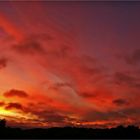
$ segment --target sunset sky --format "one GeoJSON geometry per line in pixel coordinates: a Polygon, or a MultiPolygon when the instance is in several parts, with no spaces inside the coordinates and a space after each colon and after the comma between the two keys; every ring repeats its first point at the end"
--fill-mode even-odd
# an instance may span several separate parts
{"type": "Polygon", "coordinates": [[[118,125],[127,125],[131,124],[140,126],[140,38],[140,3],[135,2],[12,2],[0,2],[0,118],[6,118],[8,125],[14,127],[52,127],[57,126],[61,127],[65,126],[88,127],[114,127],[118,125]]]}

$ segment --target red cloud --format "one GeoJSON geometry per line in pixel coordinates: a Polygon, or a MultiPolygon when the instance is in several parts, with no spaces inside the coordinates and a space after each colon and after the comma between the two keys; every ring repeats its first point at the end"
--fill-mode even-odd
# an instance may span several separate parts
{"type": "Polygon", "coordinates": [[[10,110],[14,109],[23,110],[23,108],[21,104],[17,103],[8,103],[6,107],[5,108],[5,109],[10,110]]]}
{"type": "Polygon", "coordinates": [[[0,102],[0,107],[5,105],[5,102],[1,101],[0,102]]]}
{"type": "Polygon", "coordinates": [[[19,30],[20,29],[16,27],[4,14],[0,13],[0,27],[2,27],[9,35],[14,37],[15,39],[20,40],[23,38],[23,33],[19,30]]]}
{"type": "Polygon", "coordinates": [[[5,58],[1,58],[0,61],[0,69],[6,67],[7,63],[8,60],[5,58]]]}
{"type": "Polygon", "coordinates": [[[11,89],[11,90],[4,93],[4,96],[7,97],[14,97],[15,96],[23,98],[28,97],[28,94],[25,92],[21,90],[11,89]]]}

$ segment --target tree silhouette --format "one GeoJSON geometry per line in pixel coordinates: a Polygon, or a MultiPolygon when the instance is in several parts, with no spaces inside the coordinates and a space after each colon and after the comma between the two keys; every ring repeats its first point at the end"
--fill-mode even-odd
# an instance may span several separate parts
{"type": "Polygon", "coordinates": [[[1,119],[0,122],[0,128],[5,128],[6,126],[6,120],[5,119],[1,119]]]}

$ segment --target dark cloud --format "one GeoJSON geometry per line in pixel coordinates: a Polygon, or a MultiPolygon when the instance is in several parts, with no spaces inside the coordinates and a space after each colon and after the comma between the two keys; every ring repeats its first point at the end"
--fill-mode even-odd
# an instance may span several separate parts
{"type": "Polygon", "coordinates": [[[133,116],[137,118],[137,116],[140,116],[140,107],[134,107],[136,108],[130,107],[132,108],[128,108],[120,110],[122,113],[128,116],[133,116]]]}
{"type": "MultiPolygon", "coordinates": [[[[90,122],[95,121],[93,122],[100,121],[107,121],[112,122],[114,120],[121,120],[125,122],[128,118],[133,120],[135,122],[140,121],[140,119],[138,119],[138,118],[140,114],[140,108],[135,107],[137,108],[135,108],[131,107],[129,108],[124,108],[114,111],[101,112],[97,111],[94,110],[89,112],[84,116],[83,117],[81,120],[81,122],[84,121],[88,122],[89,120],[89,122],[92,121],[90,122]]],[[[122,121],[121,124],[123,125],[122,121]]]]}
{"type": "Polygon", "coordinates": [[[124,121],[129,118],[132,114],[131,112],[127,113],[126,112],[127,109],[119,109],[121,110],[114,111],[110,111],[102,112],[96,111],[94,110],[89,112],[84,116],[82,117],[81,122],[94,122],[98,121],[96,122],[100,121],[98,122],[102,121],[113,122],[113,120],[123,120],[121,121],[125,120],[124,121]]]}
{"type": "Polygon", "coordinates": [[[136,64],[140,63],[140,49],[135,50],[131,55],[129,55],[125,56],[125,59],[128,64],[136,64]]]}
{"type": "Polygon", "coordinates": [[[71,120],[72,121],[76,119],[73,116],[69,115],[68,111],[64,112],[66,111],[60,111],[60,110],[53,107],[49,107],[51,106],[47,107],[46,104],[47,103],[43,103],[39,102],[41,103],[36,103],[32,104],[32,103],[27,106],[22,106],[22,110],[20,109],[22,111],[25,113],[35,115],[38,119],[37,118],[36,122],[41,123],[46,123],[46,124],[51,126],[52,128],[52,124],[55,124],[55,126],[57,125],[59,126],[64,125],[64,126],[68,124],[72,124],[71,120]]]}
{"type": "Polygon", "coordinates": [[[134,80],[134,78],[124,73],[118,72],[115,73],[116,81],[116,82],[121,82],[119,81],[125,82],[135,81],[134,80]],[[117,80],[118,80],[118,81],[117,81],[117,80]]]}
{"type": "Polygon", "coordinates": [[[128,105],[128,101],[124,99],[118,98],[120,99],[117,99],[113,100],[113,103],[118,106],[127,105],[128,105]]]}
{"type": "Polygon", "coordinates": [[[23,110],[23,106],[19,103],[8,103],[5,107],[6,110],[10,110],[14,109],[23,110]]]}
{"type": "Polygon", "coordinates": [[[115,83],[119,85],[123,84],[127,86],[132,87],[139,88],[140,87],[140,83],[139,79],[133,76],[126,73],[118,72],[116,72],[114,76],[115,83]]]}
{"type": "Polygon", "coordinates": [[[59,45],[59,46],[52,49],[53,48],[48,48],[46,55],[47,53],[47,55],[58,59],[58,58],[61,59],[70,57],[73,55],[71,55],[73,51],[72,47],[70,47],[70,46],[66,44],[61,44],[63,45],[59,45]]]}
{"type": "Polygon", "coordinates": [[[115,118],[115,119],[119,117],[121,117],[119,113],[114,111],[108,112],[101,112],[93,110],[94,111],[90,111],[89,114],[88,112],[86,116],[84,116],[84,120],[87,121],[96,121],[107,120],[115,118]]]}
{"type": "MultiPolygon", "coordinates": [[[[39,116],[37,117],[41,119],[37,121],[41,121],[40,120],[46,123],[48,122],[51,123],[64,123],[68,121],[69,119],[69,117],[68,116],[64,114],[60,111],[53,109],[42,109],[40,108],[41,109],[36,109],[28,107],[28,108],[25,109],[25,112],[33,114],[37,116],[39,116]]],[[[39,107],[39,105],[37,106],[39,107]]]]}
{"type": "Polygon", "coordinates": [[[0,107],[4,106],[5,104],[5,102],[1,101],[0,102],[0,107]]]}
{"type": "Polygon", "coordinates": [[[13,46],[13,49],[19,53],[26,54],[36,54],[34,53],[38,54],[36,53],[43,54],[44,54],[44,50],[41,45],[39,41],[27,39],[28,40],[25,40],[13,46]]]}
{"type": "Polygon", "coordinates": [[[63,115],[55,111],[56,112],[52,111],[49,111],[45,110],[47,111],[42,111],[37,113],[36,116],[38,113],[38,116],[42,118],[47,122],[64,122],[65,120],[65,115],[63,115]]]}
{"type": "Polygon", "coordinates": [[[56,47],[51,45],[47,45],[47,49],[46,51],[44,47],[43,49],[43,43],[45,43],[45,44],[49,41],[53,40],[54,39],[51,35],[47,34],[41,34],[37,35],[36,34],[29,36],[29,37],[21,42],[20,42],[17,44],[13,45],[13,47],[12,48],[19,53],[26,54],[42,54],[40,55],[44,54],[49,57],[63,58],[69,56],[70,56],[70,55],[72,51],[72,47],[67,44],[63,43],[57,45],[59,46],[56,47]]]}
{"type": "Polygon", "coordinates": [[[93,98],[97,96],[95,93],[91,92],[80,92],[80,94],[79,95],[85,98],[93,98]]]}
{"type": "Polygon", "coordinates": [[[68,56],[70,53],[71,55],[72,49],[70,46],[66,45],[62,45],[61,44],[60,49],[58,52],[59,56],[64,57],[68,56]]]}
{"type": "Polygon", "coordinates": [[[24,98],[28,97],[28,95],[25,91],[14,89],[12,89],[4,93],[4,96],[9,98],[12,97],[17,97],[24,98]]]}
{"type": "Polygon", "coordinates": [[[4,58],[0,58],[0,69],[5,68],[7,65],[8,59],[3,57],[4,58]]]}

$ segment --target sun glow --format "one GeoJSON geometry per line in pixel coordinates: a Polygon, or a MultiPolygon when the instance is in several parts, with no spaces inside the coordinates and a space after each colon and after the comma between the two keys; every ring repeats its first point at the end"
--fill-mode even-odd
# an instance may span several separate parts
{"type": "Polygon", "coordinates": [[[11,111],[3,109],[0,109],[0,115],[3,116],[16,117],[21,117],[22,115],[16,112],[11,111]]]}
{"type": "Polygon", "coordinates": [[[12,110],[11,112],[11,110],[9,111],[10,110],[0,109],[0,116],[3,117],[10,117],[20,119],[26,119],[27,120],[31,118],[33,119],[37,119],[38,118],[34,115],[30,114],[26,114],[26,115],[19,112],[16,112],[12,110]]]}

